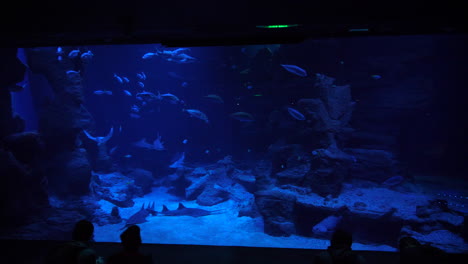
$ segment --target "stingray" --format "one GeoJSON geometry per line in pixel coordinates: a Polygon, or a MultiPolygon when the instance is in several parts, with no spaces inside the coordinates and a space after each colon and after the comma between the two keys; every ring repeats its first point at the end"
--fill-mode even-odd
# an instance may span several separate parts
{"type": "Polygon", "coordinates": [[[83,130],[83,131],[88,138],[94,141],[99,145],[105,144],[112,136],[113,134],[113,128],[112,126],[107,136],[103,137],[94,137],[91,135],[85,130],[83,130]]]}
{"type": "Polygon", "coordinates": [[[181,203],[179,203],[178,209],[170,211],[164,204],[163,207],[161,214],[165,216],[184,216],[199,217],[222,213],[220,212],[223,210],[218,210],[210,211],[198,208],[187,208],[181,203]]]}
{"type": "Polygon", "coordinates": [[[140,210],[134,214],[127,220],[125,225],[121,229],[121,230],[133,225],[139,224],[147,222],[146,218],[150,215],[155,216],[157,215],[157,211],[154,210],[154,202],[150,205],[149,202],[147,208],[144,207],[145,204],[143,204],[140,210]]]}

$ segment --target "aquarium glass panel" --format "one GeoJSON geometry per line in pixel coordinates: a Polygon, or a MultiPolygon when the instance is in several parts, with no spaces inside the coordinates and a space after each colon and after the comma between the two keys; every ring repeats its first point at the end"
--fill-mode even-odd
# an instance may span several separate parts
{"type": "Polygon", "coordinates": [[[467,37],[426,35],[312,39],[295,44],[169,47],[158,44],[43,47],[17,49],[3,79],[1,121],[0,161],[3,224],[0,233],[2,239],[69,240],[73,224],[82,218],[94,222],[96,242],[120,242],[119,234],[129,225],[139,225],[144,243],[325,249],[334,231],[342,229],[353,233],[353,250],[396,251],[400,237],[410,236],[448,252],[468,252],[466,221],[468,202],[465,121],[467,116],[466,61],[467,37]]]}

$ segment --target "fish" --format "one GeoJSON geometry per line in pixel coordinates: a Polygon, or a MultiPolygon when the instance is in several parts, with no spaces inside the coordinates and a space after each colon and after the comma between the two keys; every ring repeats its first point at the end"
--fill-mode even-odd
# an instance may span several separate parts
{"type": "Polygon", "coordinates": [[[184,53],[180,53],[182,54],[177,54],[173,56],[169,57],[166,57],[166,60],[170,62],[183,63],[190,63],[196,61],[196,58],[190,56],[184,53]]]}
{"type": "Polygon", "coordinates": [[[122,79],[125,83],[129,83],[131,81],[126,77],[122,77],[122,79]]]}
{"type": "Polygon", "coordinates": [[[251,82],[246,82],[242,85],[249,90],[253,89],[253,86],[251,82]]]}
{"type": "Polygon", "coordinates": [[[119,129],[120,134],[122,131],[122,126],[120,124],[119,129]]]}
{"type": "Polygon", "coordinates": [[[404,180],[404,178],[402,176],[398,175],[391,177],[385,180],[382,184],[384,186],[388,187],[395,186],[401,184],[404,180]]]}
{"type": "Polygon", "coordinates": [[[124,93],[128,96],[132,96],[131,92],[130,92],[127,90],[123,90],[124,93]]]}
{"type": "Polygon", "coordinates": [[[157,138],[154,140],[152,144],[148,143],[146,140],[146,138],[143,138],[139,141],[134,143],[133,145],[137,147],[154,150],[161,151],[161,150],[165,150],[164,144],[161,140],[161,136],[158,134],[157,138]]]}
{"type": "Polygon", "coordinates": [[[144,83],[140,81],[141,82],[137,82],[138,85],[142,88],[146,87],[145,86],[144,83]]]}
{"type": "Polygon", "coordinates": [[[80,51],[78,48],[77,50],[73,50],[69,52],[68,57],[71,58],[75,58],[79,55],[80,51]]]}
{"type": "Polygon", "coordinates": [[[206,151],[203,153],[208,154],[210,153],[210,150],[206,149],[208,150],[204,150],[206,151]]]}
{"type": "Polygon", "coordinates": [[[138,79],[142,80],[146,80],[146,76],[144,72],[140,72],[142,73],[138,73],[136,74],[138,79]]]}
{"type": "Polygon", "coordinates": [[[183,77],[178,74],[174,72],[168,72],[168,75],[173,78],[179,79],[183,79],[183,77]]]}
{"type": "Polygon", "coordinates": [[[179,203],[178,208],[175,210],[170,211],[164,204],[162,210],[160,213],[161,215],[166,216],[182,216],[201,217],[220,213],[221,210],[210,211],[198,208],[189,208],[185,207],[182,203],[179,203]]]}
{"type": "Polygon", "coordinates": [[[195,117],[204,121],[207,123],[209,123],[208,117],[204,113],[199,110],[195,109],[183,109],[183,111],[187,112],[191,117],[195,117]]]}
{"type": "Polygon", "coordinates": [[[57,58],[58,61],[62,61],[63,57],[62,56],[64,52],[63,51],[62,47],[58,46],[60,47],[57,47],[57,49],[56,54],[58,55],[57,58]]]}
{"type": "Polygon", "coordinates": [[[113,77],[115,78],[118,83],[122,84],[123,83],[123,79],[115,73],[114,73],[113,77]]]}
{"type": "Polygon", "coordinates": [[[130,116],[132,118],[137,119],[141,118],[141,116],[137,114],[131,113],[130,116]]]}
{"type": "Polygon", "coordinates": [[[136,113],[137,113],[141,110],[140,109],[137,105],[133,105],[131,108],[131,112],[132,111],[136,113]]]}
{"type": "Polygon", "coordinates": [[[184,51],[190,51],[190,48],[178,48],[174,50],[173,49],[172,53],[176,54],[180,53],[184,51]]]}
{"type": "Polygon", "coordinates": [[[155,150],[164,150],[165,148],[162,141],[161,140],[161,136],[158,134],[157,138],[153,141],[153,145],[155,150]]]}
{"type": "Polygon", "coordinates": [[[188,83],[186,82],[182,82],[181,86],[185,88],[186,87],[188,87],[188,83]]]}
{"type": "Polygon", "coordinates": [[[93,94],[100,95],[105,95],[103,94],[107,95],[111,95],[113,94],[112,91],[97,90],[93,92],[95,93],[93,94]]]}
{"type": "Polygon", "coordinates": [[[298,120],[302,121],[306,119],[304,115],[302,113],[295,109],[290,107],[287,107],[287,109],[290,115],[294,118],[298,120]]]}
{"type": "Polygon", "coordinates": [[[307,72],[303,69],[295,65],[293,65],[281,64],[282,67],[288,71],[294,74],[302,77],[306,77],[307,76],[307,72]]]}
{"type": "Polygon", "coordinates": [[[75,76],[80,74],[80,71],[79,71],[70,70],[66,71],[67,76],[72,77],[70,76],[75,76]]]}
{"type": "Polygon", "coordinates": [[[149,59],[157,55],[158,54],[154,53],[149,52],[145,54],[142,56],[142,59],[147,60],[145,59],[149,59]]]}
{"type": "Polygon", "coordinates": [[[113,155],[118,148],[118,146],[114,146],[114,147],[110,149],[109,154],[109,155],[113,155]]]}
{"type": "Polygon", "coordinates": [[[210,94],[203,97],[206,98],[212,102],[217,103],[224,103],[223,99],[219,96],[214,94],[210,94]]]}
{"type": "Polygon", "coordinates": [[[371,79],[372,78],[376,80],[383,78],[379,75],[371,75],[371,79]]]}
{"type": "Polygon", "coordinates": [[[183,168],[184,166],[185,152],[183,152],[179,158],[168,167],[172,168],[183,168]]]}
{"type": "Polygon", "coordinates": [[[155,203],[154,205],[154,201],[150,206],[149,202],[147,208],[144,208],[145,204],[143,204],[140,210],[128,218],[125,224],[121,229],[122,230],[132,225],[145,223],[147,220],[146,218],[151,215],[152,216],[156,216],[158,213],[154,209],[155,203]]]}
{"type": "Polygon", "coordinates": [[[180,99],[176,96],[172,94],[168,93],[164,94],[161,94],[160,96],[161,98],[169,101],[170,103],[175,104],[179,103],[180,101],[180,99]]]}
{"type": "Polygon", "coordinates": [[[145,92],[138,93],[136,94],[136,98],[139,100],[150,100],[161,99],[161,97],[156,95],[155,94],[150,92],[144,91],[145,92]]]}
{"type": "Polygon", "coordinates": [[[125,158],[131,158],[133,156],[129,154],[122,156],[125,158]]]}
{"type": "Polygon", "coordinates": [[[239,73],[242,74],[246,74],[250,73],[251,69],[249,68],[243,70],[239,73]]]}
{"type": "Polygon", "coordinates": [[[104,137],[94,137],[89,134],[86,130],[83,130],[83,131],[88,138],[96,142],[98,146],[105,144],[113,135],[114,129],[112,126],[108,134],[104,137]]]}
{"type": "Polygon", "coordinates": [[[172,51],[168,50],[159,50],[157,51],[157,55],[161,57],[167,61],[181,63],[188,63],[192,62],[196,60],[197,59],[182,52],[188,51],[191,49],[186,48],[179,48],[177,49],[172,51]]]}
{"type": "Polygon", "coordinates": [[[242,122],[251,122],[255,121],[255,119],[251,114],[244,112],[236,112],[230,115],[233,118],[242,122]]]}
{"type": "Polygon", "coordinates": [[[80,58],[84,61],[87,62],[95,55],[90,51],[92,50],[88,50],[87,52],[81,54],[80,58]]]}
{"type": "Polygon", "coordinates": [[[186,140],[185,138],[182,142],[183,144],[187,144],[188,142],[187,138],[186,140]]]}

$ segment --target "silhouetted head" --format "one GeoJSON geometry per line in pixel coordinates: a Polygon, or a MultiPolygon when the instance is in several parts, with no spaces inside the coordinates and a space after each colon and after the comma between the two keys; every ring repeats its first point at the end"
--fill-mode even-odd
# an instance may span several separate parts
{"type": "Polygon", "coordinates": [[[93,224],[89,221],[85,220],[80,220],[80,221],[76,223],[73,231],[72,238],[73,240],[82,241],[90,241],[93,237],[94,232],[94,228],[93,224]]]}
{"type": "Polygon", "coordinates": [[[405,237],[402,237],[399,241],[399,247],[400,251],[403,250],[410,248],[415,247],[421,246],[420,242],[414,238],[409,236],[405,237]]]}
{"type": "Polygon", "coordinates": [[[141,237],[140,234],[140,229],[137,225],[133,225],[129,227],[120,235],[123,247],[127,250],[134,251],[138,250],[138,249],[142,243],[141,237]]]}
{"type": "Polygon", "coordinates": [[[337,229],[333,234],[331,240],[331,247],[336,248],[351,248],[352,242],[352,237],[351,233],[348,232],[343,230],[337,229]]]}

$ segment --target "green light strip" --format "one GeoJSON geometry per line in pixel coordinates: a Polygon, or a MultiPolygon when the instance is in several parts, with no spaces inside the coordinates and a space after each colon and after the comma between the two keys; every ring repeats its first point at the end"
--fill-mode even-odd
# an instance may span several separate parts
{"type": "Polygon", "coordinates": [[[270,29],[277,28],[287,28],[300,26],[297,24],[280,24],[278,25],[258,25],[255,27],[260,28],[266,28],[270,29]]]}
{"type": "Polygon", "coordinates": [[[349,29],[349,32],[368,32],[369,30],[370,29],[362,28],[360,29],[349,29]]]}

